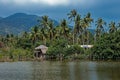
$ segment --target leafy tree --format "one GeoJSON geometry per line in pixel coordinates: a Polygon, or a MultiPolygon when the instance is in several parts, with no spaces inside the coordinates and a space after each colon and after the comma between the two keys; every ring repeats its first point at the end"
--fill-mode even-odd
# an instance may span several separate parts
{"type": "Polygon", "coordinates": [[[106,34],[99,39],[92,49],[92,54],[93,58],[98,59],[113,59],[114,60],[120,57],[120,35],[119,37],[120,33],[120,29],[119,31],[115,32],[116,33],[106,34]]]}

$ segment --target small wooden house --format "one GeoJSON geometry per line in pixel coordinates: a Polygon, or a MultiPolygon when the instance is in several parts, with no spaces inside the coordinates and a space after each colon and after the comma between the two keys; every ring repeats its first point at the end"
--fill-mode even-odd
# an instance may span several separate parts
{"type": "Polygon", "coordinates": [[[46,52],[48,49],[49,48],[44,45],[39,45],[41,46],[36,47],[34,52],[34,56],[37,58],[41,59],[45,59],[46,52]]]}

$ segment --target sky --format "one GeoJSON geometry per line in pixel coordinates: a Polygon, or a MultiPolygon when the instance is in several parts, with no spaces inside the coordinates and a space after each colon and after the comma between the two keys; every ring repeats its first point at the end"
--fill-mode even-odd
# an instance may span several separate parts
{"type": "Polygon", "coordinates": [[[64,18],[68,19],[67,18],[67,13],[69,13],[72,9],[76,9],[80,15],[82,15],[83,18],[89,11],[91,13],[93,18],[94,18],[94,21],[98,19],[96,18],[103,18],[106,22],[115,21],[120,21],[120,0],[0,0],[0,17],[5,17],[15,13],[23,13],[39,15],[40,16],[47,15],[51,18],[55,19],[56,20],[60,20],[64,18]]]}

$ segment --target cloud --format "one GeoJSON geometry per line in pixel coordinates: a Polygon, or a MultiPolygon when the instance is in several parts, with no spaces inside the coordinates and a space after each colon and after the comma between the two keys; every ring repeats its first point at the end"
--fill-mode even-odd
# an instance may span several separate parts
{"type": "Polygon", "coordinates": [[[34,4],[35,5],[39,5],[44,6],[42,5],[47,6],[69,6],[74,5],[72,6],[78,5],[82,5],[80,6],[88,5],[86,6],[91,5],[92,5],[97,1],[95,0],[0,0],[0,3],[7,4],[13,4],[21,6],[26,5],[30,5],[34,4]]]}

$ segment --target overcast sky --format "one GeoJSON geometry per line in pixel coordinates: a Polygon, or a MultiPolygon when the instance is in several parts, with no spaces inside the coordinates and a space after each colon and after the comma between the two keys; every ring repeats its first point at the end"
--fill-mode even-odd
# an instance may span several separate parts
{"type": "Polygon", "coordinates": [[[84,16],[87,12],[90,12],[91,13],[93,18],[97,19],[97,18],[101,17],[107,21],[107,22],[112,20],[115,21],[120,21],[120,0],[0,0],[0,15],[1,17],[5,17],[12,14],[16,13],[20,13],[35,14],[42,16],[43,15],[47,15],[51,18],[58,20],[65,18],[67,18],[67,14],[70,10],[75,9],[82,15],[84,16]]]}

